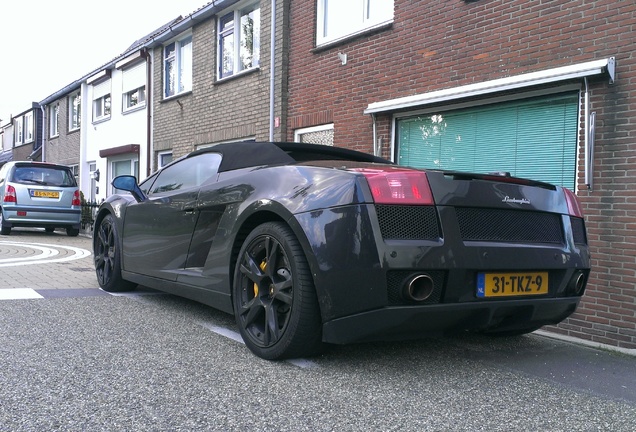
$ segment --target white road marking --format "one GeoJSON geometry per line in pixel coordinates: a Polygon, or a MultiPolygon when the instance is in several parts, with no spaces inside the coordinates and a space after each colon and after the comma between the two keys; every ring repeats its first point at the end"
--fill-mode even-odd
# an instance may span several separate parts
{"type": "Polygon", "coordinates": [[[43,297],[34,290],[29,288],[12,288],[10,289],[0,289],[0,300],[8,300],[31,299],[42,299],[43,297]]]}
{"type": "MultiPolygon", "coordinates": [[[[241,336],[238,332],[222,327],[218,326],[205,322],[199,321],[197,324],[215,333],[233,340],[242,344],[245,344],[241,336]]],[[[289,359],[285,361],[291,364],[304,369],[311,369],[320,367],[318,364],[306,359],[301,358],[297,359],[289,359]]]]}
{"type": "Polygon", "coordinates": [[[68,246],[34,243],[21,243],[1,241],[0,247],[4,245],[16,247],[21,247],[39,250],[41,254],[28,257],[21,257],[0,259],[0,267],[9,267],[36,264],[46,264],[72,261],[90,256],[91,252],[85,249],[68,246]],[[64,249],[72,251],[75,254],[59,258],[51,258],[60,254],[59,249],[64,249]]]}

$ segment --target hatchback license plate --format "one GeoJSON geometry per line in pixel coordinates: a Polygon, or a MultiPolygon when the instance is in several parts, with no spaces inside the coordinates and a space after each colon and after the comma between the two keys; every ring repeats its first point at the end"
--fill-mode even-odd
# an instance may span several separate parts
{"type": "Polygon", "coordinates": [[[478,273],[477,280],[477,297],[483,298],[488,297],[525,296],[548,294],[548,272],[523,272],[521,273],[478,273]]]}
{"type": "Polygon", "coordinates": [[[34,190],[36,191],[31,191],[31,195],[32,197],[45,198],[55,198],[55,199],[59,198],[59,191],[48,191],[34,190]]]}

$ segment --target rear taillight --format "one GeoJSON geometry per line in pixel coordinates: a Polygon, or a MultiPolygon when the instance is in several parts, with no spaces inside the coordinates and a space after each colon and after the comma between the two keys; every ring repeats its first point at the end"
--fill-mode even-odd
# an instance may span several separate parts
{"type": "Polygon", "coordinates": [[[365,177],[369,185],[375,204],[433,205],[434,201],[426,173],[420,171],[401,169],[358,169],[365,177]]]}
{"type": "Polygon", "coordinates": [[[577,196],[573,192],[566,188],[563,188],[568,208],[569,215],[581,218],[583,218],[583,213],[581,205],[579,200],[577,196]]]}
{"type": "Polygon", "coordinates": [[[81,203],[80,194],[79,190],[75,190],[73,196],[72,202],[72,206],[81,206],[81,203]]]}
{"type": "Polygon", "coordinates": [[[5,195],[3,201],[6,203],[17,203],[17,199],[16,190],[12,185],[7,185],[5,189],[5,195]]]}

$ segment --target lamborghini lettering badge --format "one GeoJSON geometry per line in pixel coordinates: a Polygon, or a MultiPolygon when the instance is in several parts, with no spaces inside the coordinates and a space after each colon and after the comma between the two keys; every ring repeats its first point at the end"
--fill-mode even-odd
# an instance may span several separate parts
{"type": "Polygon", "coordinates": [[[502,201],[502,202],[518,204],[530,204],[530,202],[528,199],[524,198],[519,199],[517,198],[511,198],[508,196],[506,196],[502,201]]]}

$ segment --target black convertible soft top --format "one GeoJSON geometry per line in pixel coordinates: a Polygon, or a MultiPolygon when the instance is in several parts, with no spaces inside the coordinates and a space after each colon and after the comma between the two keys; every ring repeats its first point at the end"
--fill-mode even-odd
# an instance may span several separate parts
{"type": "Polygon", "coordinates": [[[193,152],[188,157],[198,154],[209,152],[220,153],[223,158],[218,172],[221,172],[256,166],[292,164],[298,162],[305,162],[315,160],[341,160],[361,162],[392,163],[388,160],[365,153],[343,148],[315,144],[286,142],[233,142],[219,144],[193,152]]]}

